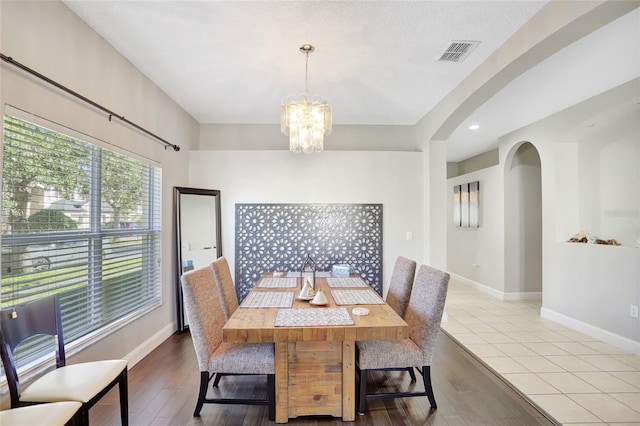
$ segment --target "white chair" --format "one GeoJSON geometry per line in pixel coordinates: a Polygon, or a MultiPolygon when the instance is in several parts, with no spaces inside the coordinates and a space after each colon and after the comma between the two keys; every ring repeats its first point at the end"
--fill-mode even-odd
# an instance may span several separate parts
{"type": "Polygon", "coordinates": [[[122,425],[128,425],[128,394],[127,377],[128,373],[126,360],[106,360],[66,365],[63,332],[58,295],[54,294],[10,309],[2,310],[0,320],[1,329],[0,338],[0,352],[8,384],[12,408],[35,403],[74,401],[82,403],[80,411],[82,425],[89,425],[89,409],[117,384],[119,389],[121,417],[122,425]],[[21,389],[13,354],[16,348],[29,337],[37,335],[51,335],[56,344],[56,368],[38,378],[25,389],[21,389]]]}
{"type": "Polygon", "coordinates": [[[74,420],[82,405],[79,401],[66,401],[64,402],[47,403],[21,407],[0,411],[0,425],[5,426],[70,426],[74,425],[74,420]]]}
{"type": "Polygon", "coordinates": [[[275,376],[274,345],[269,343],[259,344],[247,343],[243,344],[222,342],[222,329],[225,323],[223,311],[212,268],[204,267],[186,273],[181,277],[185,309],[190,326],[190,330],[201,374],[198,401],[193,415],[198,418],[204,403],[269,405],[269,420],[275,420],[275,376]],[[217,374],[252,375],[267,375],[267,399],[244,399],[206,398],[209,381],[217,374]]]}
{"type": "Polygon", "coordinates": [[[446,298],[449,279],[449,274],[423,264],[417,272],[406,314],[405,320],[409,326],[409,338],[398,341],[357,341],[357,369],[360,373],[360,379],[358,405],[358,414],[364,414],[367,400],[420,396],[427,396],[433,409],[437,408],[432,388],[430,373],[430,365],[433,355],[439,331],[446,298]],[[399,370],[407,367],[416,367],[423,377],[425,392],[407,392],[366,394],[368,372],[374,370],[399,370]]]}

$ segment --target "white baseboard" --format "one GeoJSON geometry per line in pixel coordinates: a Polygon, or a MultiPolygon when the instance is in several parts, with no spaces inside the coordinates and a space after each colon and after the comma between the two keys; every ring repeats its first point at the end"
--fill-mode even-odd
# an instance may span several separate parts
{"type": "Polygon", "coordinates": [[[533,300],[537,300],[542,301],[542,292],[509,292],[507,293],[503,293],[503,300],[508,301],[518,301],[533,300]]]}
{"type": "MultiPolygon", "coordinates": [[[[640,355],[640,342],[616,334],[543,307],[540,311],[541,317],[551,320],[572,329],[580,332],[630,353],[640,355]]],[[[526,293],[505,293],[450,272],[451,278],[457,281],[498,299],[507,301],[524,300],[541,300],[542,296],[542,292],[526,293]]]]}
{"type": "Polygon", "coordinates": [[[128,368],[130,369],[150,353],[175,332],[175,327],[174,323],[169,323],[159,331],[129,353],[124,357],[128,362],[128,368]]]}
{"type": "Polygon", "coordinates": [[[506,301],[540,300],[542,300],[542,292],[503,292],[456,274],[449,272],[452,278],[462,283],[498,299],[506,301]]]}
{"type": "Polygon", "coordinates": [[[609,344],[632,354],[640,355],[640,342],[615,334],[611,332],[581,321],[557,312],[543,307],[540,311],[541,317],[551,320],[572,329],[609,344]]]}

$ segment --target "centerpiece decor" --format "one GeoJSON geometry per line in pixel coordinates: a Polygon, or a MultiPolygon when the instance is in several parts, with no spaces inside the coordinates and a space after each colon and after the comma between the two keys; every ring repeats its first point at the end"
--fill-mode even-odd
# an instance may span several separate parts
{"type": "Polygon", "coordinates": [[[306,258],[301,267],[301,284],[303,287],[308,284],[315,293],[316,287],[316,266],[315,261],[311,257],[309,253],[306,258]]]}

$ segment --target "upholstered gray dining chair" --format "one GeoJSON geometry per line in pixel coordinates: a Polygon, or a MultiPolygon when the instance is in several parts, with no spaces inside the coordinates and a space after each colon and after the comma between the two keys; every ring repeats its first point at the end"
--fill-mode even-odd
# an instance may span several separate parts
{"type": "MultiPolygon", "coordinates": [[[[387,304],[392,307],[397,314],[404,319],[412,289],[417,265],[415,261],[398,255],[395,263],[386,297],[387,304]]],[[[400,370],[406,370],[409,374],[412,382],[416,382],[416,376],[413,367],[407,367],[400,370]]]]}
{"type": "Polygon", "coordinates": [[[198,399],[193,417],[198,417],[204,403],[269,405],[269,420],[275,420],[275,377],[274,348],[273,344],[229,343],[222,341],[222,329],[225,323],[223,311],[212,268],[207,266],[183,274],[181,278],[186,313],[199,367],[201,373],[198,399]],[[267,399],[246,399],[206,398],[208,384],[215,375],[227,373],[245,375],[267,375],[267,399]]]}
{"type": "MultiPolygon", "coordinates": [[[[224,256],[217,259],[213,262],[210,265],[213,271],[223,310],[224,316],[226,322],[231,317],[239,305],[237,294],[227,259],[224,256]]],[[[220,380],[223,376],[231,376],[236,374],[231,374],[217,373],[212,387],[218,387],[220,380]]]]}
{"type": "Polygon", "coordinates": [[[367,400],[378,399],[385,399],[416,396],[427,396],[432,408],[437,408],[432,388],[430,372],[430,366],[440,328],[446,297],[450,274],[423,264],[419,269],[414,282],[405,318],[409,328],[409,338],[397,341],[357,341],[357,369],[360,373],[359,395],[358,402],[358,414],[364,414],[367,400]],[[407,367],[416,367],[423,377],[424,392],[376,393],[372,394],[366,394],[368,372],[374,370],[395,370],[407,367]]]}
{"type": "Polygon", "coordinates": [[[392,274],[386,298],[387,305],[388,303],[400,317],[404,318],[409,301],[414,280],[416,268],[416,261],[400,256],[396,260],[392,274]]]}
{"type": "Polygon", "coordinates": [[[239,305],[237,294],[229,266],[226,258],[223,256],[212,262],[210,266],[212,268],[222,304],[225,320],[226,321],[231,317],[239,305]]]}

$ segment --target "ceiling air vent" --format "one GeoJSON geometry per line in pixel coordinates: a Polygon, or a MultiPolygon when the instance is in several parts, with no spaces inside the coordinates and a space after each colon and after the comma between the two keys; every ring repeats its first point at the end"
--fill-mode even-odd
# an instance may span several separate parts
{"type": "Polygon", "coordinates": [[[456,62],[461,62],[474,50],[476,46],[481,43],[478,41],[452,41],[445,51],[439,59],[439,61],[456,62]]]}

